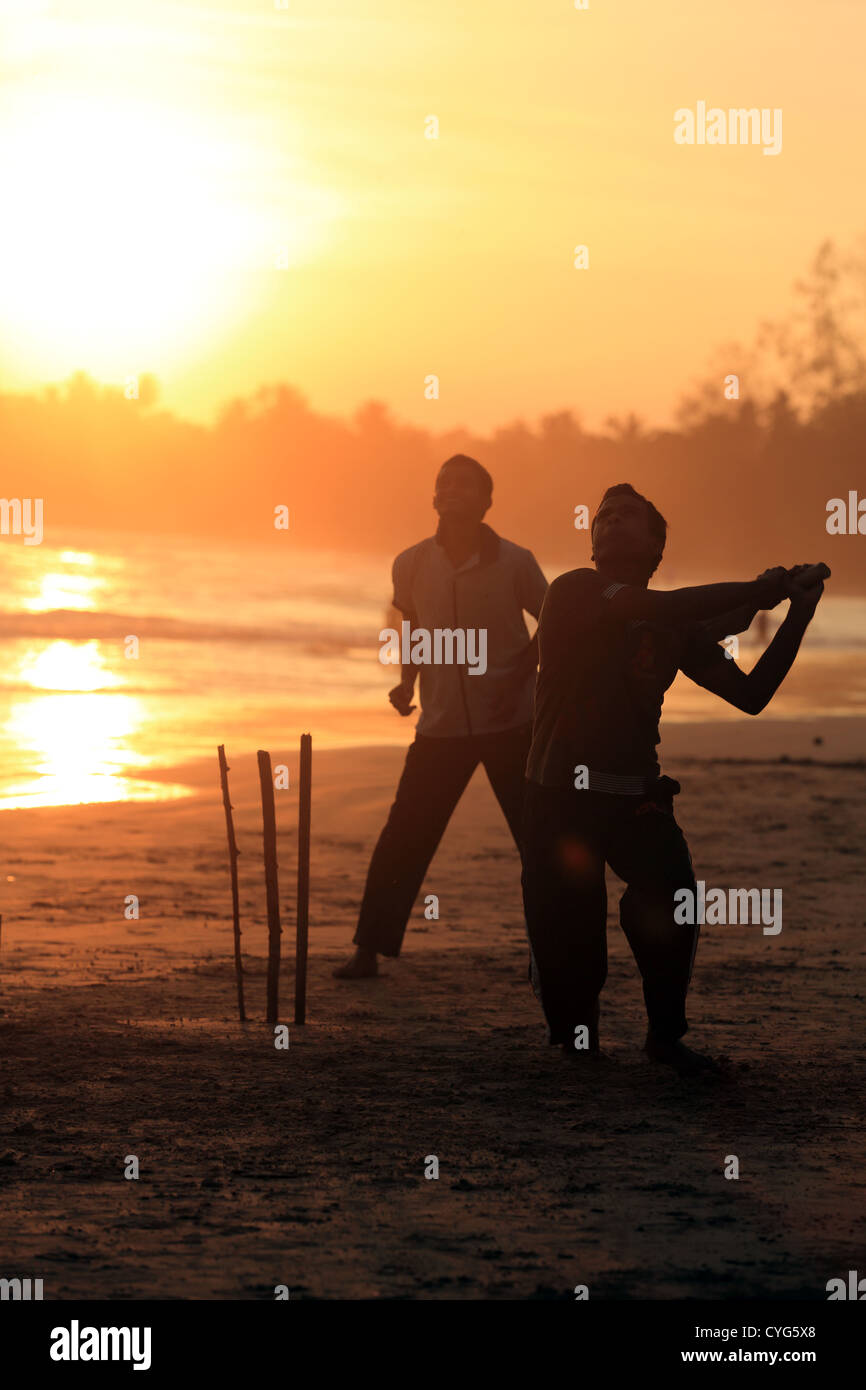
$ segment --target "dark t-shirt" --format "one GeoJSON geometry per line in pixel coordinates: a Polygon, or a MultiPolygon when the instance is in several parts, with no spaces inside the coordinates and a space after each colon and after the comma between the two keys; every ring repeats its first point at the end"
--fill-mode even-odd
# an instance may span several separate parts
{"type": "Polygon", "coordinates": [[[527,765],[527,779],[545,786],[573,787],[576,766],[585,766],[592,772],[630,778],[653,778],[660,773],[656,754],[663,697],[680,669],[697,681],[711,663],[726,660],[724,649],[697,623],[674,626],[618,617],[609,600],[625,586],[610,583],[592,569],[579,569],[558,577],[548,589],[538,625],[539,658],[533,738],[527,765]]]}

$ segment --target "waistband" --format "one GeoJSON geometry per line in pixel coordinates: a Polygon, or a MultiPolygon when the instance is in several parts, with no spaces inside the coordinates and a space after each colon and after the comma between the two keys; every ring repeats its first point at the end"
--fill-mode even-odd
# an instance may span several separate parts
{"type": "Polygon", "coordinates": [[[646,777],[594,771],[588,768],[587,782],[589,791],[620,795],[646,795],[655,784],[658,779],[654,777],[646,777]]]}
{"type": "Polygon", "coordinates": [[[662,775],[646,777],[600,772],[588,768],[588,790],[612,795],[649,796],[661,794],[675,795],[681,791],[680,784],[672,778],[662,775]]]}

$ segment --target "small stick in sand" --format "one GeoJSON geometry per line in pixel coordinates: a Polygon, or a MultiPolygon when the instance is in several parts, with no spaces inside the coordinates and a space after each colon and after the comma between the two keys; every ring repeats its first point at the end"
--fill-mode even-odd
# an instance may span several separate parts
{"type": "Polygon", "coordinates": [[[298,828],[298,876],[297,899],[295,1000],[295,1023],[302,1026],[305,1022],[309,892],[310,882],[311,775],[311,735],[302,733],[300,745],[299,817],[298,828]]]}
{"type": "Polygon", "coordinates": [[[231,878],[233,917],[234,949],[239,1015],[241,1023],[246,1021],[244,1001],[240,939],[241,935],[240,926],[237,862],[239,854],[234,832],[232,809],[229,797],[228,778],[229,769],[227,764],[224,745],[219,745],[218,752],[223,800],[226,819],[231,878]]]}
{"type": "Polygon", "coordinates": [[[280,922],[274,789],[270,753],[260,750],[257,754],[260,780],[263,820],[264,853],[269,937],[269,945],[267,979],[267,1022],[271,1025],[277,1024],[278,1008],[281,927],[280,922]]]}

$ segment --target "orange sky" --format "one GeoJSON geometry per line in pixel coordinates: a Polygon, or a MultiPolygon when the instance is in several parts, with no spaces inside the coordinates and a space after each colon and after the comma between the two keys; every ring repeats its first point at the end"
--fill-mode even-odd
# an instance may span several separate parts
{"type": "Polygon", "coordinates": [[[385,398],[398,414],[436,429],[462,423],[478,428],[569,406],[590,425],[629,408],[659,423],[720,343],[751,340],[759,320],[787,312],[792,284],[825,236],[851,247],[865,227],[860,156],[866,130],[862,61],[866,16],[861,0],[738,0],[711,8],[691,0],[592,0],[586,12],[558,0],[293,0],[284,11],[268,0],[127,4],[112,0],[0,0],[0,183],[5,195],[0,241],[0,389],[28,389],[81,368],[108,382],[148,370],[160,378],[164,404],[205,420],[222,400],[281,378],[299,386],[319,409],[348,413],[367,397],[385,398]],[[754,147],[682,147],[673,142],[674,111],[701,101],[723,107],[782,108],[783,148],[775,158],[754,147]],[[575,244],[589,245],[590,270],[572,268],[575,244]],[[440,400],[424,400],[424,378],[439,375],[440,400]],[[439,140],[423,138],[428,115],[439,117],[439,140]]]}

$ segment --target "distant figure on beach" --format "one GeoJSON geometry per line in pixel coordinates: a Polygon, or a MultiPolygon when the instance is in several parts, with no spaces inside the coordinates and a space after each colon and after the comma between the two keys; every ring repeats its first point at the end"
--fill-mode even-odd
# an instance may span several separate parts
{"type": "Polygon", "coordinates": [[[599,1054],[599,996],[607,975],[605,864],[627,884],[620,903],[620,921],[641,973],[649,1026],[644,1050],[652,1058],[685,1073],[719,1069],[715,1061],[688,1048],[680,1041],[687,1030],[685,1005],[699,930],[674,920],[676,891],[697,889],[691,859],[672,804],[680,784],[661,774],[656,753],[663,696],[679,671],[745,713],[758,714],[769,703],[791,666],[824,587],[813,571],[804,587],[797,579],[809,566],[769,569],[756,580],[650,593],[647,586],[662,557],[668,527],[657,509],[627,483],[607,489],[591,526],[594,569],[578,569],[558,577],[548,589],[539,624],[539,668],[522,841],[524,901],[531,949],[531,979],[549,1024],[549,1040],[577,1059],[599,1054]],[[752,671],[746,675],[718,644],[724,635],[746,630],[758,610],[771,609],[787,596],[790,610],[752,671]]]}
{"type": "Polygon", "coordinates": [[[530,639],[523,611],[537,618],[548,584],[532,552],[498,536],[483,520],[492,502],[493,479],[482,465],[466,455],[455,455],[443,464],[436,479],[433,505],[440,518],[436,534],[399,554],[393,564],[394,604],[418,638],[416,650],[423,649],[424,633],[456,632],[483,636],[484,663],[475,667],[433,660],[417,666],[404,660],[401,682],[390,692],[390,701],[402,716],[409,716],[419,670],[421,713],[391,810],[371,859],[350,961],[333,972],[338,979],[358,979],[377,975],[377,955],[397,957],[413,905],[449,819],[478,764],[482,764],[517,845],[519,840],[537,661],[537,642],[530,639]]]}

